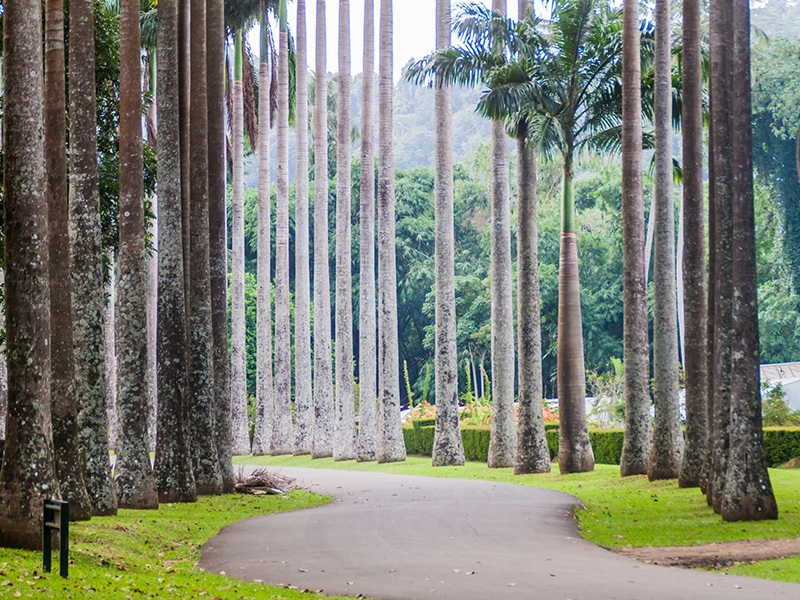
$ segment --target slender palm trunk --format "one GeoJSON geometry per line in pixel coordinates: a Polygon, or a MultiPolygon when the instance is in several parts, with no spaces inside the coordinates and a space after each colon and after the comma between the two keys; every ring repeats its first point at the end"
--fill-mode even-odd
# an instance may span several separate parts
{"type": "MultiPolygon", "coordinates": [[[[147,389],[147,442],[148,452],[155,452],[157,429],[157,301],[157,292],[158,264],[157,260],[158,244],[158,226],[157,219],[155,215],[148,223],[148,233],[153,248],[147,250],[146,259],[146,319],[147,369],[146,373],[147,389]]],[[[158,197],[155,193],[151,198],[151,204],[154,215],[158,212],[158,197]]],[[[152,128],[153,139],[148,142],[151,148],[157,150],[156,129],[152,128]]],[[[148,112],[148,116],[155,114],[155,104],[152,104],[148,112]]],[[[155,103],[155,93],[152,99],[155,103]]]]}
{"type": "Polygon", "coordinates": [[[119,394],[118,398],[119,434],[116,451],[115,478],[119,504],[121,508],[153,509],[158,507],[158,498],[147,446],[147,392],[146,271],[144,237],[142,122],[139,5],[138,0],[122,0],[120,7],[120,91],[119,158],[120,164],[119,231],[119,273],[116,324],[119,361],[119,394]]]}
{"type": "Polygon", "coordinates": [[[116,311],[116,264],[112,249],[107,249],[105,253],[109,265],[108,280],[104,290],[107,301],[103,316],[104,340],[104,371],[106,379],[106,407],[109,449],[114,450],[117,444],[119,427],[117,405],[117,366],[115,315],[116,311]]]}
{"type": "Polygon", "coordinates": [[[33,549],[41,548],[42,506],[44,500],[58,494],[51,435],[50,376],[50,320],[48,270],[48,221],[45,185],[43,135],[43,72],[41,2],[24,0],[4,7],[5,64],[4,99],[4,121],[6,145],[4,158],[5,282],[7,361],[9,376],[7,434],[0,478],[0,546],[33,549]]]}
{"type": "Polygon", "coordinates": [[[622,207],[623,229],[623,354],[624,376],[625,433],[619,471],[622,477],[647,473],[652,437],[650,419],[650,410],[648,320],[645,273],[644,234],[644,207],[642,181],[642,137],[639,3],[635,0],[626,0],[623,9],[623,83],[622,145],[623,169],[622,207]]]}
{"type": "Polygon", "coordinates": [[[333,412],[330,314],[330,279],[328,257],[328,149],[327,126],[327,85],[325,49],[326,45],[325,0],[316,0],[316,61],[315,68],[314,157],[315,182],[314,199],[314,428],[312,444],[312,458],[332,457],[333,449],[333,412]]]}
{"type": "Polygon", "coordinates": [[[711,141],[710,168],[712,173],[709,208],[709,237],[713,244],[710,251],[714,286],[709,285],[709,313],[713,312],[713,353],[709,367],[714,381],[709,387],[711,437],[709,443],[710,462],[706,492],[708,502],[718,513],[721,508],[722,495],[729,445],[731,376],[730,369],[732,339],[734,334],[732,320],[733,272],[732,249],[733,219],[732,211],[733,191],[733,166],[730,154],[732,125],[730,110],[732,89],[732,16],[729,2],[715,2],[710,6],[709,21],[709,88],[711,111],[710,137],[711,141]]]}
{"type": "Polygon", "coordinates": [[[76,388],[79,404],[79,424],[81,449],[86,461],[84,476],[94,515],[116,515],[117,501],[111,475],[108,451],[104,336],[103,325],[104,293],[97,150],[93,0],[73,0],[70,5],[69,83],[70,157],[70,234],[74,320],[73,328],[75,353],[76,388]]]}
{"type": "Polygon", "coordinates": [[[63,0],[51,0],[46,3],[45,26],[44,121],[44,146],[46,170],[46,194],[48,207],[50,311],[52,431],[56,472],[62,497],[70,503],[70,520],[85,520],[91,517],[91,505],[87,494],[80,463],[74,457],[79,455],[77,418],[78,406],[74,388],[74,353],[73,349],[71,288],[69,264],[68,200],[66,154],[65,61],[63,0]]]}
{"type": "Polygon", "coordinates": [[[393,129],[393,0],[381,0],[380,10],[379,111],[379,166],[377,215],[378,221],[378,423],[377,462],[390,462],[406,460],[406,453],[399,412],[400,408],[397,306],[395,232],[395,207],[393,129]]]}
{"type": "MultiPolygon", "coordinates": [[[[259,97],[258,231],[257,276],[257,354],[256,377],[256,413],[252,451],[254,455],[265,455],[271,452],[274,411],[274,390],[273,386],[271,286],[270,265],[271,256],[270,155],[271,107],[270,93],[271,83],[271,66],[269,61],[268,24],[266,11],[261,12],[260,76],[259,97]]],[[[243,436],[247,424],[246,405],[237,408],[235,419],[237,426],[237,436],[243,436]]]]}
{"type": "Polygon", "coordinates": [[[280,1],[280,43],[278,77],[278,117],[276,236],[275,353],[275,406],[273,435],[271,451],[273,455],[292,454],[294,442],[292,424],[291,391],[291,335],[290,312],[289,249],[289,164],[288,151],[289,117],[289,62],[288,58],[289,44],[285,0],[280,1]]]}
{"type": "Polygon", "coordinates": [[[245,288],[244,179],[244,108],[242,74],[242,29],[237,29],[234,34],[235,44],[232,129],[233,171],[232,234],[231,362],[231,405],[235,420],[233,454],[239,455],[249,454],[251,449],[247,417],[246,360],[245,305],[245,288]]]}
{"type": "Polygon", "coordinates": [[[191,0],[191,44],[190,155],[190,246],[191,252],[189,306],[189,374],[188,386],[190,402],[193,409],[190,414],[190,425],[193,467],[198,494],[220,494],[223,488],[217,448],[214,433],[214,397],[212,325],[211,319],[208,172],[208,129],[206,37],[205,0],[191,0]]]}
{"type": "Polygon", "coordinates": [[[585,375],[579,278],[573,190],[573,154],[570,144],[564,156],[563,192],[562,203],[562,228],[560,245],[557,369],[557,380],[559,400],[559,468],[562,473],[586,472],[594,469],[594,459],[586,425],[585,404],[585,375]]]}
{"type": "Polygon", "coordinates": [[[336,303],[335,326],[336,343],[335,362],[335,405],[336,409],[334,455],[334,460],[351,460],[356,457],[355,450],[356,433],[355,424],[355,410],[353,392],[353,330],[351,254],[351,143],[350,138],[351,120],[350,116],[351,84],[350,53],[350,19],[349,0],[339,0],[339,62],[337,107],[338,111],[337,136],[337,173],[336,234],[336,303]]]}
{"type": "Polygon", "coordinates": [[[181,184],[181,161],[188,158],[181,155],[180,102],[178,58],[178,0],[161,0],[158,13],[158,57],[157,98],[159,115],[157,164],[159,176],[158,222],[160,226],[158,280],[157,350],[158,368],[158,419],[156,452],[154,465],[159,502],[190,502],[196,500],[196,487],[191,465],[188,414],[190,409],[186,387],[187,373],[187,327],[184,290],[183,228],[181,184]]]}
{"type": "Polygon", "coordinates": [[[309,208],[308,87],[306,7],[305,0],[297,0],[296,44],[296,142],[297,146],[296,169],[295,220],[295,402],[296,410],[294,455],[311,454],[314,418],[312,388],[310,309],[310,281],[309,208]]]}
{"type": "MultiPolygon", "coordinates": [[[[511,268],[509,166],[508,139],[502,122],[496,120],[492,125],[492,177],[491,260],[491,346],[492,378],[492,410],[491,435],[488,456],[488,467],[512,467],[515,461],[516,435],[514,416],[514,359],[513,302],[511,268]]],[[[493,0],[492,9],[506,14],[506,0],[493,0]]]]}
{"type": "Polygon", "coordinates": [[[536,179],[536,162],[534,150],[527,143],[528,130],[527,122],[521,122],[517,142],[518,172],[518,204],[517,211],[518,285],[519,419],[517,429],[517,447],[514,472],[517,474],[550,472],[550,459],[543,418],[539,271],[538,266],[538,238],[536,179]]]}
{"type": "Polygon", "coordinates": [[[374,67],[374,0],[364,0],[364,37],[361,120],[360,227],[359,319],[359,424],[357,446],[357,460],[362,461],[373,461],[376,457],[377,367],[375,285],[375,206],[374,109],[375,78],[374,67]]]}
{"type": "Polygon", "coordinates": [[[672,134],[671,123],[672,101],[670,12],[668,0],[656,0],[655,104],[656,172],[653,206],[655,212],[654,277],[654,391],[655,413],[653,440],[648,476],[649,480],[677,478],[683,454],[683,437],[680,420],[678,393],[678,367],[677,310],[675,284],[675,231],[672,180],[672,134]]]}
{"type": "Polygon", "coordinates": [[[232,461],[233,449],[228,341],[226,189],[226,158],[225,153],[226,137],[225,102],[225,41],[224,2],[220,0],[208,0],[206,26],[207,32],[208,112],[208,173],[211,307],[212,318],[214,390],[215,435],[224,493],[233,492],[234,476],[232,461]]]}
{"type": "Polygon", "coordinates": [[[684,246],[683,269],[685,341],[684,368],[686,387],[686,447],[679,475],[679,486],[684,487],[697,487],[700,483],[701,472],[705,459],[707,426],[707,340],[705,240],[703,193],[702,65],[701,60],[700,3],[696,0],[683,0],[683,92],[682,113],[684,246]]]}
{"type": "Polygon", "coordinates": [[[728,458],[720,512],[725,521],[777,519],[779,510],[772,489],[762,445],[762,425],[759,383],[759,346],[755,229],[753,190],[750,60],[750,25],[749,6],[746,1],[733,0],[733,93],[731,100],[734,179],[737,183],[733,197],[733,260],[736,267],[733,274],[734,301],[733,306],[733,327],[737,334],[733,339],[731,374],[730,452],[728,458]]]}
{"type": "MultiPolygon", "coordinates": [[[[456,315],[454,269],[454,217],[452,115],[452,99],[450,86],[436,86],[435,91],[435,265],[436,272],[435,287],[436,296],[435,311],[435,342],[436,422],[432,458],[433,466],[463,465],[465,460],[458,415],[458,377],[456,335],[456,315]]],[[[450,46],[450,0],[436,0],[436,48],[441,49],[450,46]]]]}
{"type": "Polygon", "coordinates": [[[191,79],[191,53],[190,24],[191,0],[178,0],[178,61],[177,65],[180,96],[179,112],[180,118],[181,185],[182,203],[182,212],[184,276],[186,307],[188,320],[190,283],[191,245],[190,230],[191,222],[190,199],[191,195],[190,184],[191,179],[190,164],[190,109],[191,91],[190,87],[191,79]]]}

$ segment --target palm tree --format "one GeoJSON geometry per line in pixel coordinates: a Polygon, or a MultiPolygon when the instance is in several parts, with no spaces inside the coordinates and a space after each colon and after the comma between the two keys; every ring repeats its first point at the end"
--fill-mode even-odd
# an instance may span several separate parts
{"type": "Polygon", "coordinates": [[[295,212],[295,402],[296,410],[294,455],[311,454],[314,421],[312,388],[310,308],[309,203],[308,88],[306,5],[305,0],[297,0],[296,44],[296,140],[297,146],[295,212]]]}
{"type": "Polygon", "coordinates": [[[214,431],[214,390],[213,369],[209,368],[213,359],[210,282],[210,257],[208,179],[208,122],[205,0],[191,0],[190,32],[191,44],[190,155],[190,284],[188,317],[189,331],[188,387],[191,406],[190,423],[193,468],[198,494],[217,494],[222,492],[222,480],[214,431]]]}
{"type": "Polygon", "coordinates": [[[43,74],[41,2],[28,0],[6,6],[4,16],[5,47],[4,52],[4,131],[6,143],[4,161],[5,269],[8,384],[7,436],[0,477],[0,546],[33,549],[41,548],[42,502],[58,492],[49,427],[50,395],[50,311],[49,306],[47,201],[45,195],[44,153],[42,136],[43,120],[43,74]]]}
{"type": "Polygon", "coordinates": [[[291,394],[291,349],[289,267],[289,169],[288,148],[289,111],[289,43],[286,0],[281,0],[279,7],[280,32],[278,78],[277,187],[276,226],[275,337],[275,384],[273,433],[271,454],[292,454],[294,442],[292,427],[291,394]]]}
{"type": "Polygon", "coordinates": [[[477,109],[488,118],[509,118],[513,130],[524,116],[528,121],[530,142],[547,156],[561,155],[563,162],[562,226],[559,289],[558,379],[561,417],[559,463],[562,473],[593,469],[593,458],[586,428],[584,401],[585,392],[576,245],[576,227],[573,194],[573,165],[575,156],[584,151],[610,151],[619,149],[621,112],[622,13],[592,0],[561,0],[555,4],[543,36],[527,33],[528,25],[518,25],[478,5],[466,5],[455,29],[465,41],[464,47],[454,47],[425,58],[409,72],[414,80],[423,81],[434,72],[453,82],[472,85],[482,81],[487,87],[477,109]],[[527,56],[528,67],[508,65],[503,55],[495,52],[491,44],[502,39],[509,54],[527,56]]]}
{"type": "Polygon", "coordinates": [[[679,486],[684,487],[696,487],[700,484],[701,472],[705,459],[707,411],[706,406],[708,376],[707,353],[707,331],[705,265],[705,232],[703,194],[703,127],[700,4],[697,0],[683,0],[683,67],[682,78],[683,92],[682,115],[684,245],[683,269],[685,340],[684,366],[686,389],[686,446],[679,476],[679,486]]]}
{"type": "MultiPolygon", "coordinates": [[[[435,322],[436,328],[435,346],[436,366],[436,424],[432,457],[433,466],[464,465],[465,459],[459,424],[458,409],[458,373],[456,339],[456,313],[454,271],[454,212],[452,130],[452,100],[450,87],[438,86],[435,91],[435,216],[436,238],[435,244],[436,290],[435,322]]],[[[442,49],[450,45],[450,0],[436,0],[436,49],[442,49]]]]}
{"type": "Polygon", "coordinates": [[[48,205],[50,316],[52,425],[55,466],[62,497],[70,503],[70,520],[84,520],[91,517],[91,508],[80,463],[74,457],[79,455],[77,418],[78,406],[74,388],[74,363],[71,286],[69,263],[69,237],[67,215],[69,211],[66,157],[66,138],[64,13],[62,0],[51,0],[46,3],[44,95],[44,146],[46,170],[46,193],[48,205]]]}
{"type": "Polygon", "coordinates": [[[101,243],[101,229],[97,153],[94,29],[93,0],[74,0],[70,5],[69,83],[70,163],[70,235],[74,318],[75,378],[79,409],[79,423],[81,450],[86,461],[84,475],[93,515],[114,515],[118,509],[109,463],[106,401],[105,354],[105,338],[103,328],[104,297],[103,254],[101,243]]]}
{"type": "Polygon", "coordinates": [[[378,188],[378,366],[378,425],[377,462],[392,462],[405,460],[406,453],[399,412],[400,407],[396,271],[394,163],[393,140],[393,11],[392,0],[381,0],[380,9],[379,107],[379,163],[378,188]]]}
{"type": "Polygon", "coordinates": [[[233,448],[231,413],[230,374],[228,351],[227,299],[226,163],[225,150],[226,140],[224,107],[225,103],[225,29],[223,0],[208,0],[206,25],[207,29],[208,115],[208,174],[210,257],[210,279],[213,349],[215,435],[224,493],[233,492],[234,478],[232,462],[233,448]]]}
{"type": "Polygon", "coordinates": [[[758,372],[759,364],[759,346],[755,231],[753,189],[750,54],[750,20],[748,2],[733,0],[733,15],[729,37],[733,39],[731,80],[719,82],[733,87],[729,106],[714,106],[715,111],[728,109],[729,119],[733,127],[731,135],[733,167],[732,222],[733,262],[736,266],[733,272],[733,336],[731,346],[730,446],[721,498],[720,513],[725,521],[777,519],[778,509],[772,489],[763,450],[761,434],[762,427],[758,372]]]}
{"type": "MultiPolygon", "coordinates": [[[[492,171],[491,184],[492,188],[490,269],[491,275],[491,338],[492,394],[493,402],[490,444],[488,456],[488,467],[509,467],[514,464],[516,444],[514,422],[514,359],[513,300],[511,274],[509,163],[508,141],[503,123],[499,119],[492,122],[492,171]]],[[[493,10],[504,16],[506,12],[506,0],[493,0],[492,5],[493,10]]]]}
{"type": "Polygon", "coordinates": [[[375,238],[374,113],[375,76],[374,71],[374,0],[364,0],[364,35],[361,122],[360,221],[359,326],[359,426],[356,452],[358,461],[373,461],[376,456],[376,385],[376,356],[375,259],[375,238]]]}
{"type": "Polygon", "coordinates": [[[332,383],[330,313],[330,291],[328,253],[328,191],[327,82],[325,48],[326,38],[325,0],[316,0],[316,40],[314,138],[314,168],[315,172],[314,209],[314,426],[312,445],[312,458],[332,457],[333,405],[331,393],[332,383]]]}
{"type": "Polygon", "coordinates": [[[648,468],[651,441],[650,412],[648,325],[644,246],[644,207],[642,183],[642,130],[639,4],[636,0],[625,0],[623,8],[622,109],[622,162],[623,268],[623,313],[624,329],[623,350],[624,376],[625,432],[620,467],[621,476],[645,474],[648,468]]]}
{"type": "Polygon", "coordinates": [[[184,288],[183,230],[181,180],[181,151],[179,70],[178,65],[178,0],[161,0],[158,12],[158,54],[157,99],[159,116],[157,165],[159,176],[158,218],[159,222],[157,344],[158,376],[158,432],[154,467],[159,498],[160,502],[189,502],[197,500],[196,487],[191,464],[188,416],[190,408],[186,389],[187,361],[187,330],[184,288]]]}
{"type": "Polygon", "coordinates": [[[671,111],[672,88],[671,69],[671,31],[669,0],[656,0],[655,106],[655,165],[656,177],[652,209],[655,213],[654,276],[654,386],[655,416],[652,447],[648,476],[649,480],[677,478],[683,454],[683,437],[680,420],[678,400],[678,352],[675,277],[675,225],[674,221],[671,111]]]}
{"type": "Polygon", "coordinates": [[[118,400],[119,434],[116,449],[115,478],[119,504],[122,508],[153,509],[158,508],[158,498],[148,451],[147,428],[147,399],[146,270],[144,237],[143,174],[140,25],[138,0],[122,0],[120,7],[120,135],[119,150],[120,170],[118,279],[116,324],[119,374],[118,400]]]}
{"type": "Polygon", "coordinates": [[[351,122],[350,113],[351,89],[350,48],[350,17],[349,0],[339,0],[339,57],[337,110],[336,237],[336,303],[335,326],[336,341],[335,364],[335,403],[336,411],[334,453],[334,460],[351,460],[355,458],[356,431],[355,426],[355,409],[353,393],[353,329],[351,255],[351,122]]]}
{"type": "MultiPolygon", "coordinates": [[[[263,5],[259,12],[260,26],[259,92],[258,187],[257,333],[256,398],[256,414],[252,452],[255,456],[269,454],[272,443],[272,426],[274,410],[272,359],[272,332],[270,258],[271,251],[270,234],[271,213],[270,208],[270,153],[272,58],[267,8],[263,5]]],[[[247,425],[246,404],[238,409],[237,423],[247,425]]]]}
{"type": "Polygon", "coordinates": [[[242,27],[237,27],[234,32],[235,46],[233,93],[232,137],[233,171],[232,237],[231,364],[231,399],[232,413],[236,415],[235,424],[233,454],[238,455],[250,454],[250,447],[247,416],[245,307],[245,291],[244,286],[245,270],[244,201],[244,110],[242,75],[242,27]]]}

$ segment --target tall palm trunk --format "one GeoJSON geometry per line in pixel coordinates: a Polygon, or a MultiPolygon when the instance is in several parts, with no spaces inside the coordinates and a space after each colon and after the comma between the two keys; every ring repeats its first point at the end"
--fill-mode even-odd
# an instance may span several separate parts
{"type": "Polygon", "coordinates": [[[375,278],[375,207],[374,110],[375,77],[374,68],[374,0],[364,0],[364,35],[361,122],[360,221],[359,324],[359,424],[357,446],[357,461],[371,461],[376,459],[376,402],[377,394],[375,278]]]}
{"type": "Polygon", "coordinates": [[[296,412],[294,453],[298,455],[311,453],[313,434],[313,408],[311,355],[310,302],[309,208],[308,87],[306,7],[305,0],[297,0],[296,45],[296,141],[297,145],[295,211],[295,400],[296,412]]]}
{"type": "MultiPolygon", "coordinates": [[[[252,450],[254,455],[265,455],[271,452],[274,411],[274,400],[272,351],[271,280],[270,274],[271,242],[270,238],[271,208],[270,154],[271,106],[270,94],[271,82],[271,68],[269,57],[267,13],[265,9],[260,12],[261,25],[259,100],[258,228],[257,279],[257,354],[256,377],[256,415],[252,450]]],[[[239,437],[243,435],[242,429],[247,426],[246,404],[237,408],[235,420],[239,437]]]]}
{"type": "Polygon", "coordinates": [[[232,129],[233,183],[232,228],[231,359],[231,401],[232,413],[235,417],[233,454],[242,455],[251,453],[247,415],[246,362],[245,301],[245,283],[244,186],[244,118],[242,71],[242,29],[237,29],[234,34],[235,44],[232,129]]]}
{"type": "Polygon", "coordinates": [[[0,478],[0,546],[41,549],[42,502],[58,492],[50,430],[50,322],[47,237],[48,232],[43,143],[42,37],[41,2],[21,0],[5,7],[4,22],[5,49],[4,114],[5,141],[4,174],[6,339],[9,382],[8,397],[7,434],[0,478]]]}
{"type": "Polygon", "coordinates": [[[80,463],[74,459],[79,455],[77,415],[78,406],[74,388],[74,362],[71,288],[69,262],[68,195],[66,150],[64,11],[63,0],[51,0],[46,3],[45,26],[44,121],[44,146],[46,170],[46,194],[48,206],[48,232],[50,303],[50,331],[52,426],[55,466],[62,497],[70,503],[70,520],[84,520],[91,517],[91,508],[80,463]]]}
{"type": "MultiPolygon", "coordinates": [[[[157,332],[157,278],[158,226],[156,217],[158,201],[157,194],[153,194],[150,199],[154,216],[149,221],[147,227],[147,234],[151,241],[152,249],[147,249],[146,260],[146,323],[147,365],[146,378],[147,400],[147,442],[148,452],[155,452],[157,429],[157,344],[156,340],[157,332]]],[[[153,101],[148,110],[148,134],[153,136],[148,142],[151,148],[157,151],[157,135],[155,127],[150,131],[150,124],[156,125],[155,120],[150,121],[150,116],[155,114],[155,93],[153,89],[153,101]]],[[[155,62],[153,53],[151,60],[155,62]]]]}
{"type": "Polygon", "coordinates": [[[334,460],[351,460],[355,458],[355,443],[356,437],[353,389],[353,329],[351,255],[351,145],[350,138],[351,120],[350,116],[351,84],[350,53],[350,19],[349,0],[339,0],[339,60],[337,110],[338,115],[337,132],[337,167],[336,240],[336,304],[335,325],[336,331],[335,374],[335,404],[336,410],[334,460]]]}
{"type": "Polygon", "coordinates": [[[707,366],[707,332],[705,264],[705,234],[703,192],[702,65],[701,60],[700,3],[696,0],[683,0],[683,88],[682,111],[684,246],[683,269],[685,340],[684,368],[686,387],[686,447],[679,475],[679,486],[696,488],[699,484],[706,451],[707,415],[706,408],[708,375],[707,366]]]}
{"type": "Polygon", "coordinates": [[[160,502],[190,502],[196,500],[196,487],[191,465],[188,420],[190,408],[186,387],[187,373],[187,327],[184,288],[183,229],[181,183],[181,161],[188,158],[181,155],[180,102],[178,58],[178,0],[161,0],[158,12],[157,36],[158,54],[157,99],[159,116],[157,165],[159,176],[159,189],[158,218],[160,230],[158,261],[158,316],[157,336],[158,380],[158,430],[155,463],[156,484],[160,502]]]}
{"type": "MultiPolygon", "coordinates": [[[[523,120],[520,124],[517,141],[518,179],[517,235],[518,261],[518,294],[519,396],[519,417],[517,433],[517,449],[514,470],[516,474],[550,472],[550,459],[544,425],[542,401],[542,372],[539,275],[538,264],[538,238],[536,179],[536,162],[534,150],[528,144],[528,122],[523,120]]],[[[524,2],[520,2],[520,13],[524,14],[524,2]]]]}
{"type": "Polygon", "coordinates": [[[74,320],[73,328],[75,353],[76,388],[79,404],[79,424],[81,449],[86,461],[84,476],[94,515],[116,515],[117,503],[109,463],[104,359],[105,355],[103,323],[104,293],[97,150],[93,0],[73,0],[70,5],[69,83],[70,158],[70,233],[74,320]]]}
{"type": "Polygon", "coordinates": [[[586,472],[594,469],[594,459],[586,425],[585,404],[585,375],[579,278],[573,190],[573,153],[572,142],[568,139],[564,159],[559,274],[558,334],[557,363],[557,380],[559,400],[559,468],[562,473],[586,472]]]}
{"type": "Polygon", "coordinates": [[[315,172],[314,211],[314,427],[312,446],[312,458],[319,458],[333,456],[333,414],[330,315],[330,290],[328,254],[328,172],[327,101],[325,0],[317,0],[316,11],[315,105],[314,118],[314,166],[315,172]]]}
{"type": "MultiPolygon", "coordinates": [[[[456,337],[456,315],[454,269],[454,217],[452,117],[452,99],[450,86],[436,86],[435,91],[435,264],[436,271],[435,340],[436,423],[432,459],[433,466],[463,465],[465,459],[459,424],[458,409],[458,375],[456,337]]],[[[436,0],[436,48],[441,49],[450,46],[450,0],[436,0]]]]}
{"type": "Polygon", "coordinates": [[[762,421],[758,371],[759,367],[759,350],[755,226],[753,199],[753,188],[750,62],[750,28],[749,5],[741,0],[733,0],[733,53],[731,112],[735,188],[733,198],[733,260],[736,265],[733,275],[734,302],[733,307],[733,327],[737,334],[733,341],[731,371],[730,453],[728,458],[720,512],[725,521],[777,519],[778,509],[772,489],[762,445],[762,421]]]}
{"type": "Polygon", "coordinates": [[[208,114],[208,183],[209,205],[210,273],[213,350],[215,434],[224,493],[233,492],[234,476],[232,461],[233,446],[231,414],[230,376],[228,351],[227,286],[226,166],[225,147],[226,143],[225,102],[225,33],[223,0],[208,0],[206,25],[207,30],[208,114]]]}
{"type": "Polygon", "coordinates": [[[181,181],[183,242],[184,278],[187,318],[188,320],[190,281],[191,244],[190,231],[191,220],[190,207],[190,183],[191,179],[190,166],[190,134],[191,66],[190,61],[191,55],[190,22],[191,0],[178,0],[178,82],[180,93],[180,102],[179,106],[180,122],[181,181]]]}
{"type": "Polygon", "coordinates": [[[106,305],[103,315],[104,341],[104,371],[106,379],[106,408],[109,450],[115,449],[117,443],[119,426],[118,422],[117,397],[118,388],[117,383],[117,366],[115,315],[116,311],[116,265],[112,249],[106,249],[105,254],[109,266],[108,279],[104,287],[104,292],[107,299],[106,305]]]}
{"type": "Polygon", "coordinates": [[[623,282],[623,343],[625,432],[620,467],[621,477],[647,473],[651,441],[650,409],[648,321],[645,270],[644,237],[644,208],[642,178],[642,138],[639,3],[635,0],[625,0],[623,10],[623,63],[622,152],[623,282]]]}
{"type": "Polygon", "coordinates": [[[119,504],[121,508],[157,509],[158,499],[147,446],[147,398],[146,271],[144,237],[142,122],[141,97],[141,50],[138,0],[122,0],[120,7],[120,91],[119,156],[120,168],[118,280],[118,297],[116,318],[117,342],[119,362],[118,397],[119,435],[116,449],[115,478],[119,504]]]}
{"type": "Polygon", "coordinates": [[[654,389],[655,415],[652,448],[648,476],[649,480],[677,478],[683,454],[683,436],[681,428],[678,399],[678,352],[675,277],[675,238],[674,205],[672,189],[672,143],[671,112],[672,104],[670,8],[668,0],[656,0],[655,106],[656,172],[653,206],[655,214],[654,275],[654,389]]]}
{"type": "Polygon", "coordinates": [[[393,134],[393,12],[392,0],[381,0],[380,27],[379,94],[379,165],[377,214],[378,218],[378,425],[377,462],[390,462],[406,460],[406,453],[399,412],[400,408],[396,273],[395,230],[395,204],[393,134]]]}
{"type": "Polygon", "coordinates": [[[289,118],[289,44],[286,7],[285,0],[280,1],[280,44],[278,76],[277,189],[276,224],[276,272],[275,319],[275,406],[273,436],[271,452],[276,455],[292,453],[294,443],[292,425],[291,392],[291,344],[289,258],[289,175],[288,140],[289,118]]]}
{"type": "Polygon", "coordinates": [[[217,494],[222,492],[222,481],[214,432],[214,383],[212,365],[213,356],[210,291],[209,205],[208,198],[208,140],[206,34],[205,0],[191,0],[190,30],[191,44],[190,155],[190,242],[189,341],[189,373],[188,387],[191,406],[190,423],[193,467],[198,494],[217,494]]]}
{"type": "Polygon", "coordinates": [[[722,495],[729,445],[731,376],[730,372],[731,348],[733,335],[732,324],[733,271],[732,250],[733,217],[732,212],[733,186],[733,167],[730,152],[732,145],[732,122],[730,113],[732,88],[732,16],[729,2],[716,2],[709,8],[709,88],[711,111],[710,140],[710,170],[712,174],[709,207],[709,237],[713,244],[710,249],[713,283],[709,288],[709,313],[713,312],[713,352],[709,366],[714,381],[709,387],[709,414],[712,434],[709,441],[710,464],[706,492],[708,502],[718,513],[721,508],[722,495]]]}
{"type": "MultiPolygon", "coordinates": [[[[514,415],[514,346],[511,265],[508,139],[502,122],[496,120],[492,125],[492,199],[490,272],[491,276],[491,351],[492,373],[492,410],[491,435],[488,456],[489,468],[514,466],[516,438],[514,415]]],[[[506,0],[493,0],[492,5],[493,10],[506,14],[506,0]]]]}

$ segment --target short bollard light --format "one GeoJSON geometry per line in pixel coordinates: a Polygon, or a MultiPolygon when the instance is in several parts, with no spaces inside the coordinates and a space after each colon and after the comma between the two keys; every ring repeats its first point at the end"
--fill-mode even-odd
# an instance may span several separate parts
{"type": "Polygon", "coordinates": [[[69,511],[68,502],[57,500],[45,500],[44,505],[43,534],[43,572],[50,572],[52,560],[52,536],[55,531],[60,532],[60,575],[64,578],[68,578],[68,566],[69,562],[68,549],[69,521],[69,511]]]}

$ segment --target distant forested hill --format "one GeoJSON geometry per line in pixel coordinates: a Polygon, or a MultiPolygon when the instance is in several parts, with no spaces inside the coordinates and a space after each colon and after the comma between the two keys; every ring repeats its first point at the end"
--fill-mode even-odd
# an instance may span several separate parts
{"type": "Polygon", "coordinates": [[[768,36],[794,38],[800,35],[800,1],[796,0],[757,0],[751,3],[751,20],[754,25],[765,32],[768,36]]]}

